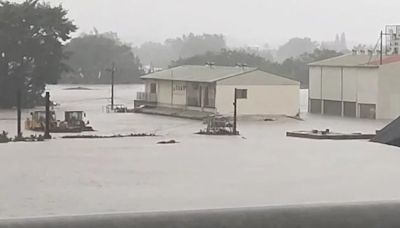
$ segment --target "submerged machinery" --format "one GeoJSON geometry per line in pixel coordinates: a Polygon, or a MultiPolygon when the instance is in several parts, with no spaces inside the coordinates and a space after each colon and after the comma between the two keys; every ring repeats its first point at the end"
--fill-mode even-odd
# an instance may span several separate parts
{"type": "MultiPolygon", "coordinates": [[[[89,121],[85,121],[86,113],[82,111],[65,111],[65,119],[62,121],[56,119],[56,115],[54,111],[50,111],[50,119],[49,124],[50,128],[50,132],[55,133],[75,133],[87,131],[93,131],[93,127],[89,126],[89,121]]],[[[36,111],[31,113],[31,118],[28,118],[25,122],[25,127],[27,130],[38,131],[45,131],[46,127],[46,111],[36,111]]]]}

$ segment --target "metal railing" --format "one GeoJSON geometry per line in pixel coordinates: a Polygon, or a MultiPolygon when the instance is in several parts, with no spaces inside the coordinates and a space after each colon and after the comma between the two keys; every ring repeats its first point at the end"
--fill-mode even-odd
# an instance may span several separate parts
{"type": "MultiPolygon", "coordinates": [[[[187,101],[187,105],[193,107],[201,107],[200,99],[197,97],[188,97],[187,101]]],[[[215,108],[215,98],[209,98],[208,100],[204,100],[204,107],[209,108],[215,108]]]]}
{"type": "Polygon", "coordinates": [[[189,211],[173,212],[143,213],[133,213],[79,216],[36,218],[0,220],[0,228],[270,228],[367,228],[395,228],[400,227],[400,202],[384,202],[380,203],[366,203],[334,205],[314,205],[258,208],[225,209],[217,210],[189,211]]]}
{"type": "Polygon", "coordinates": [[[140,101],[155,102],[157,102],[157,94],[153,93],[141,92],[137,92],[137,96],[136,99],[140,101]]]}

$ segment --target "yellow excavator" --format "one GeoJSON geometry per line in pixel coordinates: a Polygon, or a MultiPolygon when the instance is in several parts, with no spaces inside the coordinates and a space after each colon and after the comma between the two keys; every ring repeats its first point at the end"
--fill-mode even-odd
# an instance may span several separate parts
{"type": "MultiPolygon", "coordinates": [[[[59,121],[56,119],[56,115],[54,111],[50,111],[50,133],[77,133],[87,131],[93,131],[93,128],[89,126],[89,121],[85,122],[83,118],[87,115],[82,111],[69,111],[65,112],[65,121],[59,121]]],[[[25,122],[25,127],[27,130],[38,131],[45,131],[46,125],[46,111],[36,111],[31,113],[31,118],[28,118],[25,122]]]]}
{"type": "Polygon", "coordinates": [[[65,120],[61,123],[64,124],[65,124],[67,128],[75,129],[76,128],[80,129],[80,131],[94,131],[92,127],[88,125],[91,123],[88,121],[85,122],[84,120],[86,117],[86,113],[82,111],[66,111],[65,114],[65,120]]]}
{"type": "MultiPolygon", "coordinates": [[[[45,130],[46,116],[46,112],[44,111],[36,111],[31,113],[31,118],[27,118],[27,119],[25,122],[25,129],[35,131],[43,131],[45,130]]],[[[56,116],[54,111],[50,111],[50,129],[53,129],[57,127],[57,123],[56,116]]]]}

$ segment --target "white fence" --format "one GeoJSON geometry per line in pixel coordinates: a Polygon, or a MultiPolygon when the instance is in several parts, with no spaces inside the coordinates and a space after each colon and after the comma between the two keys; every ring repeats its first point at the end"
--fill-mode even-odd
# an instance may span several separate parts
{"type": "Polygon", "coordinates": [[[137,92],[137,95],[136,99],[140,101],[155,102],[157,102],[157,94],[151,93],[141,92],[137,92]]]}

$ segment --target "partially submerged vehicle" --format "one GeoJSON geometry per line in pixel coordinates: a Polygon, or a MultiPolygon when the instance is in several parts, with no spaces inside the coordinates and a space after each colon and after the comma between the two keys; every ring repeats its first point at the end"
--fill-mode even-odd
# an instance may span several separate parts
{"type": "MultiPolygon", "coordinates": [[[[25,122],[25,129],[35,131],[43,131],[45,130],[46,122],[46,111],[36,111],[31,113],[31,118],[29,119],[28,117],[27,120],[25,122]]],[[[50,111],[50,129],[53,129],[57,127],[57,124],[56,115],[54,111],[50,111]]]]}
{"type": "MultiPolygon", "coordinates": [[[[86,116],[85,112],[81,111],[65,111],[65,121],[60,121],[56,119],[56,115],[54,111],[50,111],[50,119],[49,124],[51,133],[77,133],[87,131],[93,131],[93,128],[89,126],[89,121],[85,122],[84,119],[86,116]]],[[[25,121],[25,127],[27,130],[38,131],[45,131],[46,127],[46,111],[36,111],[31,113],[31,118],[25,121]]]]}
{"type": "Polygon", "coordinates": [[[81,130],[82,131],[94,131],[92,127],[88,125],[91,123],[88,121],[85,122],[86,114],[85,112],[81,111],[66,111],[65,114],[65,119],[62,123],[66,123],[68,128],[76,128],[81,130]]]}
{"type": "Polygon", "coordinates": [[[116,113],[125,113],[132,112],[132,111],[128,109],[128,107],[122,104],[114,104],[112,108],[112,105],[107,105],[106,108],[106,112],[109,113],[113,112],[116,113]]]}
{"type": "Polygon", "coordinates": [[[201,130],[198,134],[213,135],[234,135],[233,130],[233,125],[231,121],[230,121],[228,117],[226,117],[218,115],[214,115],[206,119],[205,120],[204,122],[207,126],[205,130],[201,130]]]}

